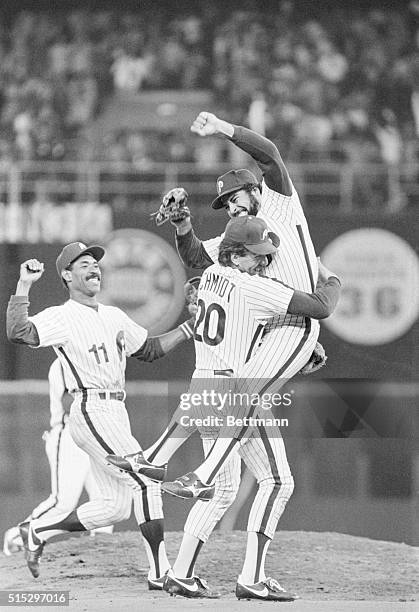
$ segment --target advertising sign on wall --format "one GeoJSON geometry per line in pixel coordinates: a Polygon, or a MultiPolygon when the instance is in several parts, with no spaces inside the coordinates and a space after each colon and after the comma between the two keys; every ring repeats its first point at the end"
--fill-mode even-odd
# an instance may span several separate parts
{"type": "Polygon", "coordinates": [[[119,229],[110,234],[105,244],[106,254],[103,260],[104,279],[101,301],[120,307],[133,319],[147,329],[151,333],[160,333],[170,328],[177,320],[184,306],[183,285],[186,279],[184,268],[174,248],[165,240],[156,234],[145,230],[133,229],[119,229]]]}
{"type": "Polygon", "coordinates": [[[323,250],[321,258],[325,265],[338,274],[342,281],[342,295],[335,313],[323,323],[339,337],[351,343],[363,345],[381,345],[400,338],[409,330],[419,315],[419,259],[410,245],[398,235],[385,229],[366,227],[349,231],[339,235],[323,250]]]}

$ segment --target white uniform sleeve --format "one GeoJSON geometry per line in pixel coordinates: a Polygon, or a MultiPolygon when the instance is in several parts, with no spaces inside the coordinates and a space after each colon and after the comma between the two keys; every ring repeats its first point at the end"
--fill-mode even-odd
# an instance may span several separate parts
{"type": "Polygon", "coordinates": [[[245,274],[241,287],[243,298],[247,301],[256,317],[262,320],[273,315],[286,313],[291,299],[294,293],[293,289],[285,285],[281,282],[268,278],[245,274]]]}
{"type": "Polygon", "coordinates": [[[223,235],[204,241],[203,240],[203,245],[207,253],[214,263],[217,263],[218,261],[219,246],[221,242],[224,237],[224,233],[223,235]]]}
{"type": "Polygon", "coordinates": [[[64,412],[64,407],[62,402],[62,398],[65,392],[65,385],[62,368],[60,361],[57,358],[51,365],[48,374],[50,406],[50,424],[51,428],[59,424],[63,423],[64,412]]]}
{"type": "Polygon", "coordinates": [[[60,306],[55,306],[46,309],[28,318],[35,326],[37,330],[39,338],[39,347],[65,345],[69,339],[69,330],[62,312],[60,306]]]}
{"type": "Polygon", "coordinates": [[[125,346],[126,354],[129,356],[136,352],[143,345],[146,340],[148,335],[148,331],[144,328],[136,323],[121,310],[120,311],[123,327],[125,334],[125,346]]]}

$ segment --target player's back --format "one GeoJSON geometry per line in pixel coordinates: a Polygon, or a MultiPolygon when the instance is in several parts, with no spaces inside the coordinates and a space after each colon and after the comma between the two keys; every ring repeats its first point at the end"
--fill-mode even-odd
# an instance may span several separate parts
{"type": "Polygon", "coordinates": [[[196,369],[213,370],[232,369],[235,373],[245,364],[257,342],[259,341],[266,322],[277,312],[283,318],[293,291],[286,287],[269,279],[257,276],[251,276],[234,268],[214,264],[204,271],[198,290],[198,311],[196,317],[194,338],[196,355],[196,369]]]}

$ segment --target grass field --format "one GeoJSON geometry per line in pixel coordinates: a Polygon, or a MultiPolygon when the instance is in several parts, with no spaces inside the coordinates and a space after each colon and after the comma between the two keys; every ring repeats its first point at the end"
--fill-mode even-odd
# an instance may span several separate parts
{"type": "MultiPolygon", "coordinates": [[[[262,602],[238,602],[234,596],[235,581],[240,570],[245,548],[245,533],[237,531],[225,533],[216,531],[202,550],[196,572],[208,580],[211,587],[221,593],[220,601],[195,601],[169,597],[164,593],[147,591],[147,566],[145,554],[138,532],[127,531],[91,538],[85,535],[51,543],[46,546],[41,565],[41,576],[36,580],[30,576],[22,553],[0,559],[0,589],[14,590],[61,589],[70,591],[70,609],[91,612],[106,610],[153,610],[163,612],[174,610],[234,610],[274,605],[291,606],[292,611],[327,610],[332,612],[365,610],[390,611],[402,609],[417,609],[419,598],[419,549],[403,544],[373,540],[335,533],[296,532],[286,531],[278,533],[269,550],[266,564],[268,573],[279,580],[289,590],[295,591],[302,599],[291,604],[274,604],[262,602]]],[[[167,547],[170,560],[174,560],[182,533],[167,533],[167,547]]]]}

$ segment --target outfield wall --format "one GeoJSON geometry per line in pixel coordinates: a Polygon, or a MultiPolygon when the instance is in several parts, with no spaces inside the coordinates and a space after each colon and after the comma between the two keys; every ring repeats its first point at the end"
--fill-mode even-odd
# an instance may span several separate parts
{"type": "MultiPolygon", "coordinates": [[[[415,254],[417,220],[413,213],[405,212],[400,216],[370,214],[361,212],[345,216],[337,212],[316,212],[310,207],[307,212],[313,240],[318,254],[325,254],[328,266],[343,276],[344,288],[337,325],[332,327],[323,322],[320,337],[329,357],[326,376],[333,378],[367,378],[404,381],[417,380],[419,341],[419,327],[417,316],[419,309],[419,260],[415,254]]],[[[150,221],[148,213],[139,207],[113,213],[113,227],[117,232],[128,229],[131,242],[123,236],[118,240],[118,235],[104,236],[103,242],[109,249],[111,264],[104,271],[105,295],[119,305],[138,316],[138,321],[153,332],[161,333],[187,317],[187,311],[182,306],[179,290],[185,277],[195,275],[196,271],[176,267],[178,260],[174,247],[173,228],[167,224],[157,229],[150,221]],[[176,302],[172,318],[165,318],[166,301],[171,289],[156,285],[155,278],[166,281],[168,275],[173,286],[173,294],[169,306],[176,302]],[[124,243],[132,245],[124,251],[122,263],[120,251],[124,243]],[[144,234],[137,233],[139,227],[144,234]]],[[[45,275],[31,290],[31,313],[64,301],[67,295],[57,278],[55,260],[62,244],[0,244],[0,309],[5,312],[9,296],[15,289],[20,262],[35,256],[46,264],[45,275]]],[[[8,344],[3,324],[0,328],[0,379],[45,378],[53,356],[51,349],[35,352],[8,344]]],[[[128,363],[127,378],[134,380],[157,380],[176,379],[192,375],[194,359],[193,350],[183,345],[166,358],[152,364],[128,363]]],[[[202,238],[214,236],[223,230],[226,220],[225,216],[200,206],[194,213],[194,225],[202,238]]]]}

